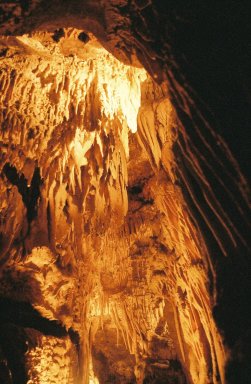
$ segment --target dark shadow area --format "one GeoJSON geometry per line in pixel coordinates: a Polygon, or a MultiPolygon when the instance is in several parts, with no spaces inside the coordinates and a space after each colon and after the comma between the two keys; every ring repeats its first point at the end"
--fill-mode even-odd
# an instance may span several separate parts
{"type": "Polygon", "coordinates": [[[31,304],[27,302],[16,301],[4,298],[0,298],[0,324],[15,324],[21,327],[28,328],[33,328],[39,331],[45,335],[50,335],[56,337],[66,337],[68,334],[74,344],[78,346],[79,341],[79,337],[77,332],[72,329],[71,328],[68,332],[65,327],[55,320],[49,320],[41,316],[37,310],[33,308],[31,304]]]}
{"type": "Polygon", "coordinates": [[[98,378],[100,384],[136,384],[136,379],[134,374],[135,356],[131,355],[120,338],[117,344],[117,334],[116,329],[111,327],[108,320],[103,330],[99,330],[96,335],[92,350],[93,368],[95,376],[98,378]]]}
{"type": "Polygon", "coordinates": [[[31,337],[32,329],[38,331],[43,335],[52,336],[58,338],[64,338],[68,336],[74,345],[78,355],[79,353],[79,334],[71,328],[67,331],[65,327],[55,320],[49,320],[41,316],[38,311],[34,309],[30,303],[26,302],[21,302],[4,298],[0,298],[0,371],[1,384],[24,384],[28,381],[25,362],[25,354],[32,343],[34,348],[34,341],[36,344],[36,338],[31,337]],[[31,329],[29,333],[27,333],[27,329],[31,329]]]}
{"type": "Polygon", "coordinates": [[[4,364],[4,371],[2,371],[3,377],[3,381],[1,381],[1,384],[26,384],[28,377],[26,372],[25,361],[25,354],[28,349],[28,339],[25,330],[20,327],[13,324],[4,324],[0,321],[0,346],[2,353],[4,364]]]}
{"type": "Polygon", "coordinates": [[[27,209],[27,219],[29,223],[37,217],[37,209],[38,201],[40,194],[40,188],[42,181],[40,174],[40,168],[36,167],[31,181],[31,185],[29,187],[26,179],[23,174],[19,174],[16,168],[8,163],[6,163],[3,168],[3,172],[11,184],[15,185],[18,189],[18,190],[22,197],[22,199],[27,209]]]}
{"type": "Polygon", "coordinates": [[[145,373],[145,377],[143,383],[144,384],[167,384],[165,383],[172,384],[187,384],[187,382],[181,365],[178,360],[169,360],[165,368],[165,364],[154,363],[149,361],[146,367],[145,373]]]}

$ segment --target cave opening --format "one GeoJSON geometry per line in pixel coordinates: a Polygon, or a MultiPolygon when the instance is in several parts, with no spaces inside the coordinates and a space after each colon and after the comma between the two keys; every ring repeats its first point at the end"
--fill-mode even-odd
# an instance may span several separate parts
{"type": "MultiPolygon", "coordinates": [[[[105,16],[115,20],[106,25],[98,8],[87,1],[86,15],[83,21],[70,4],[65,22],[61,13],[66,11],[63,6],[38,20],[39,11],[26,26],[16,17],[0,37],[1,131],[0,136],[0,380],[6,384],[126,384],[175,383],[180,384],[233,383],[246,360],[243,354],[248,343],[247,297],[245,291],[249,285],[246,236],[248,229],[246,180],[224,139],[213,130],[219,123],[191,87],[191,71],[185,71],[178,51],[170,50],[168,38],[164,49],[155,34],[153,24],[160,7],[156,1],[155,8],[143,1],[105,7],[105,16]],[[237,315],[229,297],[233,292],[232,281],[241,288],[233,296],[242,303],[237,315]],[[235,316],[230,327],[226,322],[226,316],[235,316]],[[239,266],[235,258],[239,254],[244,263],[239,266]],[[145,22],[151,32],[143,34],[145,22]],[[233,278],[232,267],[237,272],[233,278]]],[[[7,19],[16,13],[15,2],[5,5],[8,9],[7,19]]],[[[245,383],[246,373],[243,369],[240,383],[245,383]]],[[[167,32],[161,23],[160,32],[172,34],[172,29],[167,32]]],[[[164,11],[159,20],[168,16],[164,11]]]]}

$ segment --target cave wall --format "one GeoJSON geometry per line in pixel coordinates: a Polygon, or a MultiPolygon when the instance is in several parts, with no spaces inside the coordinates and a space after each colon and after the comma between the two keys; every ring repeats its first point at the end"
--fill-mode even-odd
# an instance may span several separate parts
{"type": "MultiPolygon", "coordinates": [[[[81,50],[72,48],[77,40],[74,31],[54,46],[42,31],[35,36],[3,39],[2,83],[4,106],[2,114],[2,195],[4,217],[1,244],[3,269],[19,270],[22,266],[9,267],[9,263],[31,258],[33,265],[42,257],[41,246],[49,258],[45,263],[52,266],[53,276],[64,274],[66,283],[57,289],[70,308],[51,309],[55,304],[40,304],[35,300],[49,301],[46,285],[38,276],[39,291],[33,301],[31,292],[26,296],[45,318],[57,319],[69,329],[72,325],[80,334],[84,344],[78,357],[81,368],[85,373],[90,362],[90,334],[100,327],[96,320],[113,313],[111,329],[119,329],[127,348],[136,358],[136,368],[129,370],[140,380],[159,363],[165,371],[169,362],[178,358],[186,372],[187,380],[197,383],[224,381],[225,352],[229,357],[226,373],[226,383],[248,382],[248,347],[250,340],[249,300],[250,276],[248,202],[248,152],[247,135],[250,120],[248,28],[246,3],[224,2],[214,8],[209,3],[191,2],[185,6],[182,2],[114,1],[65,4],[61,2],[30,2],[26,8],[17,1],[2,7],[2,32],[19,34],[36,29],[55,31],[58,27],[74,26],[92,31],[110,52],[125,63],[142,64],[158,83],[165,82],[160,89],[149,80],[141,86],[142,99],[138,117],[137,142],[129,133],[135,125],[131,123],[131,108],[140,94],[129,95],[132,101],[129,109],[118,101],[116,112],[111,116],[109,109],[102,110],[110,101],[104,86],[100,92],[100,79],[83,79],[78,70],[86,65],[73,56],[81,50]],[[156,337],[174,348],[166,348],[164,355],[152,360],[156,337]],[[87,94],[87,105],[95,106],[81,114],[86,105],[75,106],[81,92],[87,94]],[[87,156],[79,158],[77,151],[78,143],[86,149],[87,156]],[[26,91],[23,87],[24,65],[27,69],[26,91]],[[60,65],[66,73],[64,79],[58,80],[60,65]],[[75,126],[87,126],[85,136],[75,126]],[[97,255],[109,254],[109,258],[104,257],[97,264],[97,255]],[[165,321],[172,336],[164,335],[165,321]],[[103,135],[99,120],[110,134],[103,135]],[[215,321],[223,339],[225,351],[215,325],[215,321]],[[41,88],[46,95],[40,105],[41,88]],[[153,298],[146,299],[145,286],[153,298]],[[83,297],[86,304],[78,303],[77,297],[83,297]],[[116,118],[118,111],[124,116],[122,120],[116,118]],[[152,337],[159,325],[159,335],[152,337]],[[72,307],[77,316],[72,320],[72,307]],[[131,318],[133,313],[139,313],[138,318],[131,318]],[[21,94],[24,101],[18,106],[21,94]],[[13,55],[17,58],[13,66],[13,55]]],[[[129,84],[136,70],[124,69],[129,72],[129,84]]],[[[140,103],[138,98],[133,122],[140,103]]],[[[160,340],[157,349],[161,351],[160,340]]]]}

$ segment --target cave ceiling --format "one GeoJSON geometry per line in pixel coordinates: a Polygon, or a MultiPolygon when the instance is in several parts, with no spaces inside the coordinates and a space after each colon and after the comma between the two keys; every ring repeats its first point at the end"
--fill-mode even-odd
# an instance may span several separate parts
{"type": "MultiPolygon", "coordinates": [[[[224,324],[228,306],[232,268],[236,270],[236,280],[243,276],[243,288],[248,278],[243,275],[248,247],[248,189],[244,167],[220,126],[220,120],[199,97],[200,83],[196,94],[191,70],[185,71],[187,60],[176,49],[179,43],[173,33],[180,28],[176,18],[180,11],[184,21],[193,20],[191,10],[181,11],[179,6],[169,13],[157,1],[112,1],[60,2],[56,1],[4,2],[0,6],[0,107],[0,353],[0,378],[4,384],[28,384],[177,383],[209,384],[228,383],[225,373],[226,362],[234,358],[234,352],[245,334],[224,324]],[[240,270],[236,266],[236,254],[244,261],[240,270]],[[168,28],[163,22],[169,17],[168,28]]],[[[237,322],[247,313],[241,308],[236,316],[237,322]]],[[[247,300],[243,293],[240,300],[247,300]]]]}

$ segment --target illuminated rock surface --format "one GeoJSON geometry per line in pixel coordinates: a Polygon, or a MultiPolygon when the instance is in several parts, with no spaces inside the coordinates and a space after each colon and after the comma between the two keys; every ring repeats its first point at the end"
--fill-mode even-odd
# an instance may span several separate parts
{"type": "Polygon", "coordinates": [[[216,130],[221,121],[207,110],[212,105],[203,105],[191,73],[184,66],[182,52],[172,36],[164,42],[163,20],[167,19],[173,25],[172,11],[168,16],[158,3],[133,1],[129,7],[126,1],[87,2],[82,9],[78,1],[72,2],[67,10],[57,2],[46,11],[43,2],[30,2],[26,9],[19,1],[2,5],[0,49],[1,126],[0,145],[0,371],[1,382],[8,384],[99,383],[190,383],[199,384],[234,383],[240,370],[239,383],[245,383],[247,356],[243,357],[248,340],[247,299],[244,291],[248,290],[248,193],[245,175],[245,153],[242,160],[229,147],[228,137],[223,128],[216,130]],[[163,37],[156,37],[158,19],[163,37]],[[237,302],[229,309],[231,293],[237,302]],[[236,267],[238,255],[243,265],[236,267]],[[231,287],[232,282],[238,282],[241,286],[231,287]]]}

